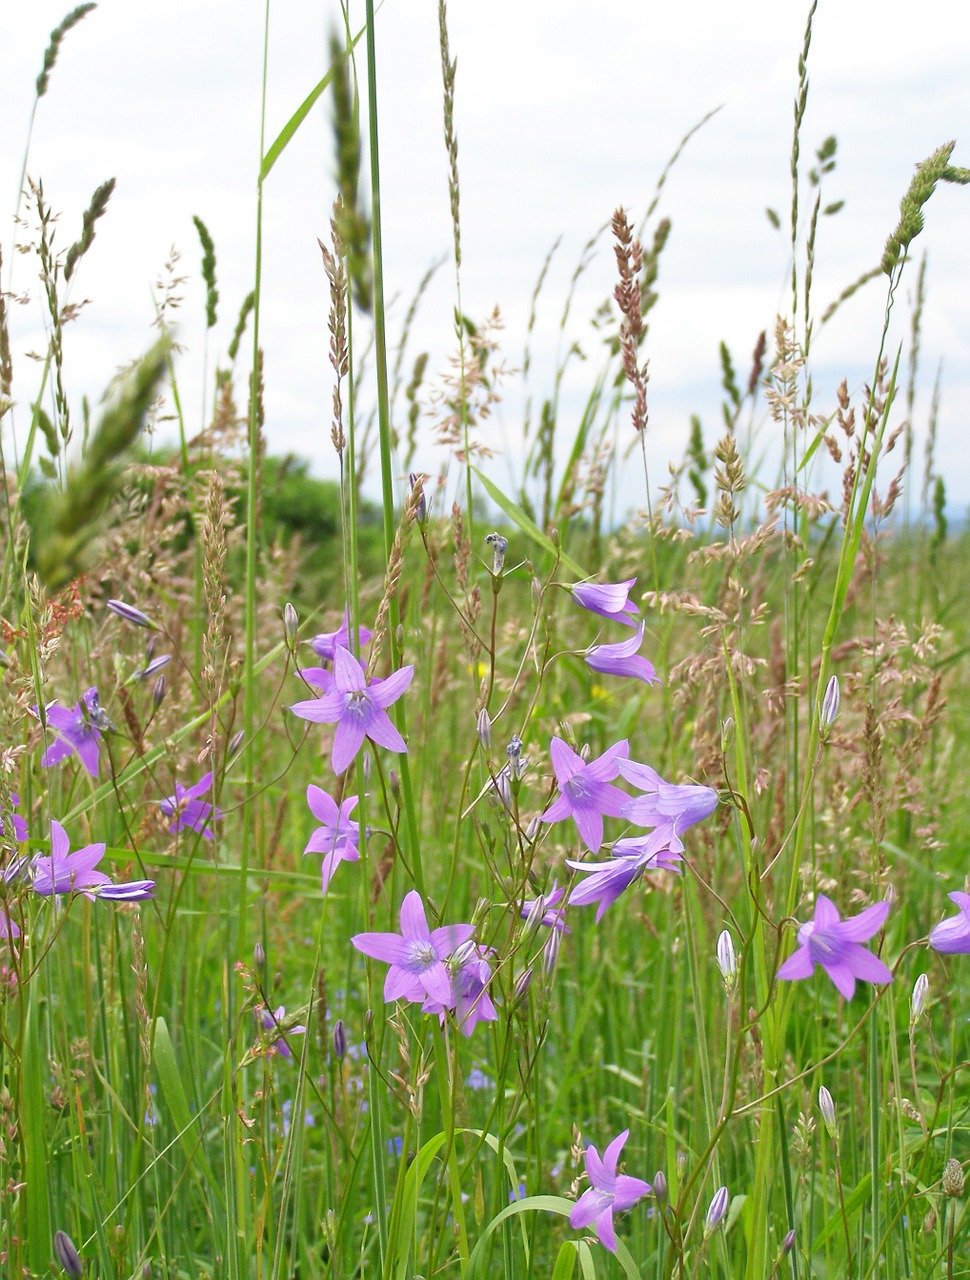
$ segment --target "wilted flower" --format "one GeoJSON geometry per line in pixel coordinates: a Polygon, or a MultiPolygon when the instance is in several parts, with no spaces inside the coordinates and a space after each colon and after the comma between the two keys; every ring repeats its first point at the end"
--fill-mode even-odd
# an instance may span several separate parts
{"type": "Polygon", "coordinates": [[[90,776],[96,778],[99,770],[98,749],[102,729],[108,722],[100,708],[97,689],[93,687],[85,692],[72,710],[53,703],[46,708],[46,718],[48,727],[54,730],[57,736],[54,742],[47,747],[40,761],[41,767],[51,767],[76,752],[83,766],[90,776]]]}
{"type": "Polygon", "coordinates": [[[315,829],[304,851],[304,856],[309,853],[324,853],[322,868],[322,893],[326,894],[330,880],[340,862],[345,860],[355,862],[359,860],[359,823],[352,820],[349,815],[359,802],[356,795],[344,799],[339,807],[330,795],[317,786],[310,784],[307,789],[307,802],[313,814],[322,825],[315,829]]]}
{"type": "Polygon", "coordinates": [[[651,684],[658,684],[662,683],[651,663],[638,653],[644,637],[644,625],[642,621],[635,634],[629,640],[610,644],[596,645],[586,651],[585,660],[588,666],[597,672],[639,679],[651,684]]]}
{"type": "Polygon", "coordinates": [[[609,783],[618,773],[617,759],[628,756],[629,746],[626,739],[616,743],[594,761],[587,763],[562,740],[554,737],[550,745],[551,760],[561,794],[541,816],[544,822],[558,822],[572,815],[584,841],[594,853],[603,843],[603,815],[619,816],[622,806],[628,798],[625,793],[609,783]]]}
{"type": "Polygon", "coordinates": [[[568,588],[576,602],[586,609],[598,615],[626,626],[636,626],[636,618],[639,612],[638,608],[629,598],[630,589],[635,585],[636,578],[615,584],[580,583],[568,588]]]}
{"type": "Polygon", "coordinates": [[[213,783],[213,772],[208,770],[192,787],[186,787],[177,781],[175,794],[159,802],[159,807],[166,816],[173,818],[169,831],[192,830],[210,840],[214,839],[214,833],[211,827],[207,825],[210,817],[214,820],[219,820],[223,816],[221,808],[214,807],[211,801],[203,801],[200,797],[211,791],[213,783]]]}
{"type": "Polygon", "coordinates": [[[470,1036],[479,1021],[496,1021],[497,1012],[487,990],[491,977],[490,956],[494,954],[494,950],[467,942],[461,945],[449,961],[448,967],[452,974],[450,1000],[447,1005],[430,998],[422,1004],[422,1011],[443,1016],[446,1008],[454,1008],[457,1025],[465,1036],[470,1036]]]}
{"type": "Polygon", "coordinates": [[[617,1165],[620,1153],[629,1135],[628,1128],[607,1146],[601,1159],[595,1146],[591,1145],[585,1151],[586,1168],[591,1185],[577,1201],[570,1214],[570,1224],[575,1230],[593,1224],[597,1235],[603,1245],[612,1252],[616,1252],[616,1239],[613,1221],[613,1211],[622,1211],[630,1208],[651,1192],[651,1186],[645,1180],[617,1173],[617,1165]]]}
{"type": "Polygon", "coordinates": [[[445,961],[464,943],[472,937],[475,927],[470,924],[456,924],[429,930],[423,903],[417,891],[411,890],[404,899],[400,911],[401,933],[375,932],[356,934],[351,940],[354,947],[366,955],[390,965],[384,988],[385,1002],[402,999],[423,1004],[428,997],[447,1007],[452,1007],[452,985],[445,961]]]}
{"type": "Polygon", "coordinates": [[[886,983],[892,981],[892,975],[885,963],[859,944],[874,936],[883,926],[890,908],[887,902],[877,902],[851,919],[843,921],[833,903],[824,894],[819,894],[816,902],[814,920],[799,927],[798,948],[782,965],[777,975],[780,980],[795,980],[810,977],[816,965],[821,965],[843,996],[849,1000],[854,994],[856,979],[874,983],[886,983]]]}
{"type": "Polygon", "coordinates": [[[317,723],[336,723],[332,761],[334,771],[340,775],[352,763],[366,738],[390,751],[407,753],[407,745],[388,717],[385,709],[399,698],[412,682],[414,667],[408,664],[382,680],[366,681],[362,666],[348,649],[337,647],[334,656],[334,680],[332,690],[319,697],[294,704],[290,710],[299,717],[317,723]]]}
{"type": "Polygon", "coordinates": [[[952,901],[956,903],[959,909],[958,914],[947,918],[934,927],[929,936],[929,945],[939,952],[947,954],[970,954],[970,895],[961,891],[954,891],[948,895],[952,901]]]}
{"type": "Polygon", "coordinates": [[[492,532],[485,537],[485,543],[492,547],[493,560],[492,571],[493,577],[501,574],[503,569],[509,541],[502,535],[496,532],[492,532]]]}

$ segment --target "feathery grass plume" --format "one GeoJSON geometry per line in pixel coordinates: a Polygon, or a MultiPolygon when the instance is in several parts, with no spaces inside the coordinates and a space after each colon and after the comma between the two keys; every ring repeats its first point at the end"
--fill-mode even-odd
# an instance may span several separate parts
{"type": "MultiPolygon", "coordinates": [[[[12,361],[6,307],[6,300],[4,292],[0,288],[0,403],[9,399],[12,387],[12,361]]],[[[6,412],[6,408],[0,406],[0,418],[6,412]]],[[[0,251],[0,271],[2,271],[2,251],[0,251]]]]}
{"type": "Polygon", "coordinates": [[[42,70],[36,81],[36,97],[40,98],[46,94],[49,83],[49,76],[56,63],[61,44],[67,32],[80,22],[86,15],[98,6],[94,3],[86,3],[76,7],[52,30],[49,44],[45,52],[42,70]]]}
{"type": "Polygon", "coordinates": [[[460,269],[461,263],[460,219],[460,194],[458,168],[458,145],[454,127],[454,101],[457,60],[450,57],[445,0],[439,0],[438,8],[440,48],[444,94],[444,124],[446,149],[449,166],[448,185],[456,268],[460,269]]]}
{"type": "Polygon", "coordinates": [[[802,47],[798,62],[799,81],[794,110],[794,122],[790,169],[792,184],[790,231],[792,262],[792,314],[796,315],[798,308],[798,266],[797,245],[799,202],[798,166],[800,154],[800,132],[807,105],[809,82],[807,64],[811,41],[813,21],[819,0],[812,0],[806,24],[802,47]]]}
{"type": "Polygon", "coordinates": [[[342,454],[346,441],[343,426],[343,411],[341,385],[349,370],[349,356],[347,334],[347,278],[344,269],[343,247],[339,229],[341,220],[342,202],[339,196],[335,202],[331,223],[334,250],[332,253],[318,238],[330,291],[330,308],[328,320],[330,335],[329,351],[331,364],[336,375],[333,392],[333,420],[331,430],[331,439],[337,453],[342,454]]]}
{"type": "Polygon", "coordinates": [[[82,256],[88,251],[95,237],[95,225],[104,214],[117,182],[113,177],[99,186],[93,194],[91,201],[82,218],[82,232],[78,240],[68,249],[64,265],[64,276],[66,282],[70,280],[82,256]]]}
{"type": "Polygon", "coordinates": [[[715,469],[715,482],[718,494],[714,510],[715,521],[733,535],[733,528],[741,513],[741,509],[734,499],[747,487],[743,464],[733,433],[729,432],[719,442],[715,449],[714,455],[719,465],[715,469]]]}
{"type": "Polygon", "coordinates": [[[335,32],[330,39],[333,98],[333,126],[336,144],[337,180],[340,197],[339,212],[334,206],[340,243],[343,247],[355,303],[362,312],[370,313],[373,303],[373,273],[370,255],[371,226],[360,205],[359,186],[362,153],[358,104],[355,89],[352,85],[350,56],[335,32]]]}
{"type": "Polygon", "coordinates": [[[702,507],[706,506],[708,491],[703,478],[709,464],[704,446],[701,420],[698,415],[691,415],[691,430],[687,450],[690,467],[688,473],[688,478],[695,492],[698,502],[702,507]]]}
{"type": "Polygon", "coordinates": [[[644,255],[640,240],[633,235],[632,228],[622,208],[618,208],[613,214],[611,225],[615,241],[614,250],[620,279],[614,290],[614,296],[623,317],[620,330],[620,349],[624,373],[634,392],[632,423],[636,433],[643,433],[647,424],[647,400],[646,395],[648,361],[639,365],[637,356],[643,332],[640,274],[643,267],[644,255]]]}
{"type": "Polygon", "coordinates": [[[900,203],[900,216],[898,225],[888,238],[881,263],[882,271],[887,275],[892,276],[902,253],[923,228],[924,222],[922,209],[932,195],[938,183],[942,181],[966,185],[970,182],[970,170],[952,166],[948,163],[956,142],[951,141],[942,145],[925,160],[916,166],[916,171],[910,185],[900,203]]]}
{"type": "Polygon", "coordinates": [[[36,204],[39,227],[39,242],[37,248],[41,269],[41,279],[50,322],[49,356],[54,372],[54,397],[60,434],[66,445],[70,440],[71,434],[69,405],[63,383],[63,323],[71,314],[67,308],[62,309],[58,296],[59,261],[53,247],[56,221],[49,204],[45,204],[42,181],[35,185],[30,183],[30,190],[36,204]]]}
{"type": "Polygon", "coordinates": [[[227,350],[227,354],[230,362],[234,362],[237,356],[240,343],[245,331],[249,315],[253,311],[255,303],[255,291],[250,291],[246,296],[243,301],[232,339],[227,350]]]}
{"type": "Polygon", "coordinates": [[[199,216],[193,214],[193,222],[197,230],[203,251],[201,268],[206,287],[206,308],[207,328],[215,327],[217,318],[217,305],[219,296],[217,291],[215,271],[216,263],[214,243],[208,229],[199,216]]]}
{"type": "Polygon", "coordinates": [[[108,393],[108,402],[79,462],[69,470],[63,489],[58,491],[48,483],[43,503],[38,503],[39,522],[31,537],[34,563],[48,591],[56,591],[82,573],[92,559],[91,545],[100,532],[103,519],[119,486],[124,456],[139,434],[166,369],[172,340],[164,334],[142,358],[116,379],[108,393]]]}

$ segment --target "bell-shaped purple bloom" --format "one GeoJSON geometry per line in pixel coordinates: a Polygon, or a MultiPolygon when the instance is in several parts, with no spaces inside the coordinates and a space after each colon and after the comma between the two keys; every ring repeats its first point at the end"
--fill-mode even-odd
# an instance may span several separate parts
{"type": "Polygon", "coordinates": [[[332,761],[335,773],[341,774],[354,760],[365,738],[394,752],[403,753],[407,751],[406,743],[387,715],[385,708],[397,700],[410,685],[415,670],[409,664],[382,680],[366,681],[362,666],[348,650],[338,647],[335,651],[333,689],[319,697],[294,704],[290,709],[297,716],[316,723],[336,723],[332,761]]]}
{"type": "Polygon", "coordinates": [[[210,770],[194,786],[186,787],[176,781],[176,794],[159,802],[162,812],[174,819],[169,830],[176,832],[188,829],[196,832],[209,839],[214,839],[214,831],[207,824],[210,817],[216,821],[223,816],[222,810],[215,806],[209,801],[204,801],[200,798],[212,789],[213,774],[210,770]]]}
{"type": "Polygon", "coordinates": [[[635,634],[626,641],[610,644],[597,645],[589,649],[584,657],[587,665],[597,672],[639,679],[651,684],[662,684],[652,664],[638,653],[644,637],[644,625],[642,621],[635,634]]]}
{"type": "Polygon", "coordinates": [[[627,740],[621,740],[588,764],[562,740],[554,737],[550,745],[550,755],[561,794],[541,816],[543,822],[557,822],[573,816],[584,842],[595,853],[603,843],[603,816],[619,816],[623,805],[630,797],[609,782],[618,774],[618,760],[628,756],[629,745],[627,740]]]}
{"type": "MultiPolygon", "coordinates": [[[[314,651],[324,660],[334,662],[337,648],[342,648],[348,650],[352,650],[352,642],[349,611],[345,611],[343,620],[339,629],[331,633],[321,633],[313,637],[310,643],[314,651]]],[[[372,637],[372,632],[362,625],[359,629],[359,642],[361,647],[365,646],[372,637]]]]}
{"type": "Polygon", "coordinates": [[[47,725],[57,734],[55,741],[48,746],[40,761],[41,767],[51,767],[76,752],[83,766],[90,776],[96,778],[99,770],[98,743],[101,737],[101,728],[105,727],[107,720],[100,708],[97,689],[92,687],[84,693],[79,703],[70,709],[53,704],[46,708],[47,725]]]}
{"type": "Polygon", "coordinates": [[[934,927],[929,936],[929,945],[939,952],[947,954],[970,954],[970,895],[961,891],[954,891],[947,896],[958,905],[959,910],[958,914],[947,918],[934,927]]]}
{"type": "Polygon", "coordinates": [[[470,1036],[479,1021],[497,1021],[497,1012],[488,992],[488,985],[491,979],[491,968],[489,959],[495,952],[491,949],[466,941],[450,959],[449,968],[452,974],[450,1000],[448,1005],[430,998],[422,1004],[423,1012],[438,1014],[443,1020],[446,1008],[454,1008],[457,1025],[466,1037],[470,1036]]]}
{"type": "Polygon", "coordinates": [[[390,965],[384,988],[384,1000],[389,1002],[400,999],[423,1004],[428,997],[447,1008],[452,1007],[452,983],[445,962],[458,948],[472,937],[475,927],[470,924],[456,924],[429,930],[423,903],[417,891],[413,890],[404,897],[400,912],[401,934],[374,932],[355,935],[351,940],[353,945],[364,954],[390,965]]]}
{"type": "Polygon", "coordinates": [[[635,620],[639,613],[637,606],[629,599],[630,590],[636,582],[635,578],[616,584],[583,583],[574,585],[569,588],[575,600],[584,608],[598,615],[626,626],[636,626],[635,620]]]}
{"type": "Polygon", "coordinates": [[[798,949],[779,967],[778,979],[795,980],[810,977],[816,965],[821,965],[843,996],[849,1000],[854,994],[856,979],[872,983],[886,983],[892,981],[892,973],[883,961],[860,945],[872,937],[882,928],[889,913],[890,904],[884,901],[872,905],[853,918],[843,921],[836,907],[825,895],[818,894],[813,921],[802,925],[798,932],[798,949]]]}
{"type": "Polygon", "coordinates": [[[567,859],[567,864],[587,876],[586,880],[573,889],[569,898],[569,906],[583,906],[599,903],[595,919],[598,923],[605,912],[620,895],[647,872],[662,870],[678,871],[684,846],[671,824],[667,823],[648,835],[618,840],[613,844],[613,859],[604,863],[587,863],[567,859]]]}
{"type": "Polygon", "coordinates": [[[718,792],[707,786],[673,784],[666,782],[650,766],[629,760],[620,760],[619,771],[624,778],[643,792],[641,796],[627,800],[621,810],[621,816],[638,826],[652,827],[672,821],[678,835],[710,816],[718,805],[718,792]]]}
{"type": "Polygon", "coordinates": [[[104,854],[106,846],[102,843],[86,846],[71,853],[69,839],[63,826],[55,820],[50,822],[51,836],[51,852],[49,856],[37,855],[31,863],[32,887],[36,893],[46,896],[80,891],[90,898],[127,901],[144,899],[153,897],[154,882],[146,880],[117,885],[112,882],[110,877],[96,868],[104,854]]]}
{"type": "Polygon", "coordinates": [[[330,881],[340,862],[345,860],[355,862],[359,860],[359,824],[348,817],[358,802],[358,796],[345,797],[339,807],[331,796],[320,788],[312,784],[307,787],[307,800],[310,810],[322,825],[315,829],[304,851],[304,855],[311,853],[322,853],[322,893],[326,894],[330,881]]]}
{"type": "Polygon", "coordinates": [[[591,1145],[586,1150],[585,1157],[590,1186],[577,1201],[570,1214],[570,1224],[573,1229],[583,1228],[592,1223],[601,1242],[611,1252],[616,1252],[616,1240],[612,1213],[630,1208],[642,1198],[650,1194],[652,1189],[648,1181],[616,1172],[620,1153],[629,1135],[629,1130],[625,1130],[607,1146],[601,1159],[595,1146],[591,1145]]]}

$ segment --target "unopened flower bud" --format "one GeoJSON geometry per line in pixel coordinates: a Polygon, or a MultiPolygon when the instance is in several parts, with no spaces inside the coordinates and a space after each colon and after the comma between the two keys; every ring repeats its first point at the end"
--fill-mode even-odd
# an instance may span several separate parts
{"type": "Polygon", "coordinates": [[[719,935],[716,946],[716,959],[726,993],[731,994],[735,990],[737,983],[737,957],[732,937],[728,930],[724,930],[719,935]]]}
{"type": "Polygon", "coordinates": [[[518,1005],[525,999],[530,988],[533,974],[531,966],[518,974],[515,980],[513,994],[513,1001],[514,1005],[518,1005]]]}
{"type": "Polygon", "coordinates": [[[254,965],[257,970],[262,970],[266,962],[266,957],[264,947],[260,942],[256,942],[253,953],[254,959],[254,965]]]}
{"type": "Polygon", "coordinates": [[[145,660],[146,664],[153,658],[159,638],[157,633],[153,633],[149,638],[145,647],[145,660]]]}
{"type": "Polygon", "coordinates": [[[833,726],[838,716],[840,708],[840,685],[837,676],[833,675],[828,682],[821,703],[819,713],[819,726],[823,735],[833,726]]]}
{"type": "Polygon", "coordinates": [[[927,974],[922,973],[917,978],[913,988],[911,1004],[910,1026],[913,1027],[925,1011],[925,1004],[929,989],[929,980],[927,974]]]}
{"type": "Polygon", "coordinates": [[[400,779],[396,770],[389,767],[388,774],[388,787],[393,797],[398,800],[400,794],[400,779]]]}
{"type": "Polygon", "coordinates": [[[729,1202],[729,1194],[726,1186],[722,1186],[715,1192],[708,1209],[705,1220],[705,1235],[711,1234],[721,1223],[727,1210],[729,1202]]]}
{"type": "Polygon", "coordinates": [[[478,713],[477,722],[477,731],[480,743],[487,752],[491,744],[491,721],[486,707],[482,707],[478,713]]]}
{"type": "Polygon", "coordinates": [[[726,752],[733,741],[736,727],[734,717],[728,717],[721,723],[720,742],[722,752],[726,752]]]}
{"type": "Polygon", "coordinates": [[[783,1239],[781,1249],[782,1256],[786,1256],[791,1253],[794,1247],[796,1238],[796,1233],[794,1229],[790,1229],[783,1239]]]}
{"type": "Polygon", "coordinates": [[[120,617],[136,626],[154,629],[155,625],[149,617],[135,606],[119,600],[107,600],[107,607],[113,612],[120,617]]]}
{"type": "Polygon", "coordinates": [[[165,675],[159,675],[154,684],[152,694],[152,701],[155,708],[159,707],[165,696],[167,686],[165,675]]]}
{"type": "Polygon", "coordinates": [[[297,612],[295,607],[291,602],[287,602],[283,610],[283,620],[285,636],[291,645],[296,639],[299,626],[299,621],[297,612]]]}
{"type": "Polygon", "coordinates": [[[62,1230],[58,1230],[54,1237],[54,1252],[57,1260],[65,1273],[74,1280],[80,1280],[83,1274],[83,1266],[77,1250],[71,1238],[62,1230]]]}
{"type": "Polygon", "coordinates": [[[424,477],[416,473],[409,473],[409,484],[411,492],[411,502],[415,509],[416,518],[419,524],[424,524],[427,518],[427,505],[424,490],[424,477]]]}
{"type": "Polygon", "coordinates": [[[818,1105],[827,1132],[832,1139],[837,1138],[837,1123],[834,1103],[831,1093],[825,1086],[820,1086],[818,1094],[818,1105]]]}
{"type": "Polygon", "coordinates": [[[228,756],[232,757],[238,752],[242,745],[244,740],[244,731],[240,730],[233,736],[228,745],[228,756]]]}
{"type": "Polygon", "coordinates": [[[543,971],[547,976],[553,972],[557,961],[563,935],[560,929],[552,928],[543,947],[543,971]]]}
{"type": "Polygon", "coordinates": [[[332,1035],[334,1054],[338,1061],[342,1061],[346,1054],[347,1048],[347,1042],[345,1026],[342,1019],[338,1019],[334,1026],[332,1035]]]}
{"type": "Polygon", "coordinates": [[[527,825],[525,832],[525,839],[530,844],[534,843],[537,838],[542,827],[541,819],[539,815],[534,815],[527,825]]]}
{"type": "Polygon", "coordinates": [[[667,1182],[664,1172],[661,1170],[654,1175],[652,1182],[653,1193],[658,1205],[662,1206],[666,1204],[669,1191],[667,1182]]]}
{"type": "Polygon", "coordinates": [[[945,1165],[942,1177],[942,1189],[947,1196],[954,1197],[959,1197],[963,1195],[965,1183],[964,1172],[960,1161],[954,1158],[950,1158],[945,1165]]]}
{"type": "Polygon", "coordinates": [[[485,545],[491,545],[493,557],[492,572],[493,576],[501,576],[508,546],[508,540],[498,532],[493,532],[485,537],[485,545]]]}
{"type": "Polygon", "coordinates": [[[140,679],[145,680],[154,676],[170,663],[171,659],[171,654],[164,654],[156,657],[149,661],[140,674],[140,679]]]}

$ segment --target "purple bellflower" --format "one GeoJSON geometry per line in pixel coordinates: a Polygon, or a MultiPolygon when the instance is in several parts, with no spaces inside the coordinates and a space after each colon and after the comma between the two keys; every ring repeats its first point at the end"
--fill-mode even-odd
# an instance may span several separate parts
{"type": "Polygon", "coordinates": [[[423,903],[417,891],[411,890],[404,899],[400,911],[401,934],[374,932],[357,934],[351,938],[352,944],[364,954],[390,965],[384,988],[385,1002],[401,999],[422,1004],[429,998],[447,1008],[452,1008],[452,983],[445,961],[474,934],[474,926],[470,924],[456,924],[429,930],[423,903]]]}
{"type": "Polygon", "coordinates": [[[71,853],[69,839],[63,826],[55,820],[51,820],[51,852],[49,856],[36,856],[32,862],[33,890],[44,897],[80,891],[90,898],[101,897],[111,900],[138,900],[153,897],[154,881],[140,881],[119,885],[112,884],[111,877],[95,869],[105,853],[105,843],[90,845],[71,853]]]}
{"type": "Polygon", "coordinates": [[[310,784],[307,789],[307,802],[312,813],[323,824],[314,830],[303,854],[322,853],[322,893],[326,894],[331,879],[341,861],[355,862],[359,860],[360,825],[348,816],[358,803],[358,796],[345,797],[339,807],[330,795],[317,786],[310,784]]]}
{"type": "Polygon", "coordinates": [[[0,938],[6,939],[15,938],[20,935],[20,930],[18,925],[13,921],[5,910],[0,909],[0,938]]]}
{"type": "MultiPolygon", "coordinates": [[[[327,661],[334,662],[336,650],[340,648],[352,651],[352,643],[349,611],[345,611],[343,620],[339,629],[331,633],[321,633],[313,637],[310,642],[311,646],[318,656],[327,661]]],[[[367,627],[359,626],[359,643],[362,648],[372,639],[372,633],[367,627]]]]}
{"type": "MultiPolygon", "coordinates": [[[[278,1029],[285,1032],[285,1036],[291,1036],[305,1033],[307,1029],[305,1025],[297,1024],[290,1026],[285,1026],[285,1006],[279,1006],[272,1012],[267,1008],[262,1008],[256,1012],[257,1027],[261,1031],[271,1032],[278,1029]]],[[[282,1057],[289,1059],[294,1057],[285,1037],[281,1037],[273,1041],[271,1048],[282,1057]]]]}
{"type": "Polygon", "coordinates": [[[47,725],[57,734],[55,741],[48,746],[40,761],[42,767],[51,767],[76,752],[83,766],[90,776],[96,778],[99,770],[98,743],[101,737],[101,729],[107,726],[107,718],[99,707],[97,688],[91,688],[84,693],[79,703],[72,709],[53,704],[46,708],[47,725]]]}
{"type": "Polygon", "coordinates": [[[947,896],[958,905],[959,910],[958,914],[947,918],[934,927],[929,936],[929,945],[939,952],[949,954],[970,954],[970,895],[960,891],[954,891],[947,896]]]}
{"type": "Polygon", "coordinates": [[[652,664],[638,653],[644,637],[644,625],[642,621],[635,634],[628,641],[594,646],[586,651],[585,660],[588,666],[597,672],[614,675],[639,679],[651,684],[662,684],[652,664]]]}
{"type": "Polygon", "coordinates": [[[777,975],[780,980],[795,980],[810,977],[816,965],[821,965],[846,1000],[853,996],[857,979],[872,983],[889,983],[892,979],[892,973],[883,961],[859,944],[873,937],[882,928],[889,913],[890,903],[883,901],[872,905],[853,918],[842,921],[836,906],[822,893],[816,899],[814,920],[799,927],[798,948],[781,966],[777,975]]]}
{"type": "Polygon", "coordinates": [[[335,650],[333,688],[320,697],[296,703],[289,709],[299,717],[317,723],[336,723],[332,762],[335,773],[342,774],[355,758],[365,738],[394,752],[403,753],[407,751],[406,743],[387,715],[385,708],[397,700],[410,685],[414,671],[411,665],[404,666],[383,680],[366,681],[361,663],[347,650],[339,647],[335,650]]]}
{"type": "Polygon", "coordinates": [[[653,1190],[646,1180],[617,1173],[617,1165],[620,1153],[629,1135],[629,1130],[625,1130],[607,1146],[601,1159],[595,1146],[590,1145],[585,1152],[586,1165],[590,1186],[577,1201],[570,1214],[570,1224],[573,1229],[583,1228],[592,1223],[601,1242],[608,1250],[615,1253],[617,1245],[613,1222],[613,1212],[629,1209],[653,1190]]]}
{"type": "Polygon", "coordinates": [[[619,771],[622,777],[645,793],[628,801],[622,806],[620,815],[636,825],[644,827],[653,827],[672,821],[676,832],[679,836],[691,826],[704,820],[712,814],[718,805],[718,793],[708,786],[673,784],[666,782],[649,766],[625,759],[618,762],[619,771]]]}
{"type": "Polygon", "coordinates": [[[588,876],[586,880],[573,889],[569,898],[569,906],[583,906],[598,903],[596,922],[600,920],[605,912],[624,891],[649,871],[670,870],[678,871],[684,846],[672,826],[668,823],[646,836],[617,840],[613,847],[613,859],[604,863],[588,863],[567,859],[568,865],[588,876]]]}
{"type": "Polygon", "coordinates": [[[560,906],[565,890],[554,881],[549,893],[524,902],[520,913],[523,919],[529,922],[537,919],[538,924],[558,932],[571,932],[565,924],[565,902],[560,906]]]}
{"type": "MultiPolygon", "coordinates": [[[[18,813],[10,813],[13,837],[16,841],[23,842],[28,839],[28,829],[25,821],[18,813]]],[[[10,792],[11,807],[15,809],[20,804],[20,796],[14,792],[10,792]]],[[[9,840],[2,816],[0,816],[0,838],[9,840]]]]}
{"type": "Polygon", "coordinates": [[[208,824],[209,819],[218,820],[223,816],[222,811],[211,803],[200,798],[212,789],[213,775],[209,770],[194,786],[186,787],[176,781],[176,794],[159,802],[162,812],[173,819],[170,831],[192,830],[210,840],[214,839],[214,832],[208,824]]]}
{"type": "Polygon", "coordinates": [[[491,978],[491,966],[488,958],[494,954],[494,949],[480,946],[466,941],[450,959],[448,967],[452,971],[450,1004],[446,1005],[430,998],[422,1004],[423,1012],[437,1014],[444,1020],[446,1007],[454,1008],[456,1021],[463,1035],[470,1037],[479,1021],[497,1021],[497,1012],[488,992],[488,984],[491,978]]]}
{"type": "Polygon", "coordinates": [[[569,589],[576,602],[589,611],[598,615],[626,626],[636,626],[635,620],[639,613],[637,606],[629,599],[629,592],[636,582],[635,578],[615,584],[584,583],[573,585],[569,589]]]}
{"type": "Polygon", "coordinates": [[[595,853],[603,843],[603,816],[619,816],[622,806],[629,798],[626,793],[609,784],[618,774],[618,759],[628,757],[629,747],[627,740],[621,740],[588,764],[562,740],[554,737],[550,745],[550,756],[561,794],[541,816],[543,822],[558,822],[572,815],[585,843],[595,853]]]}

